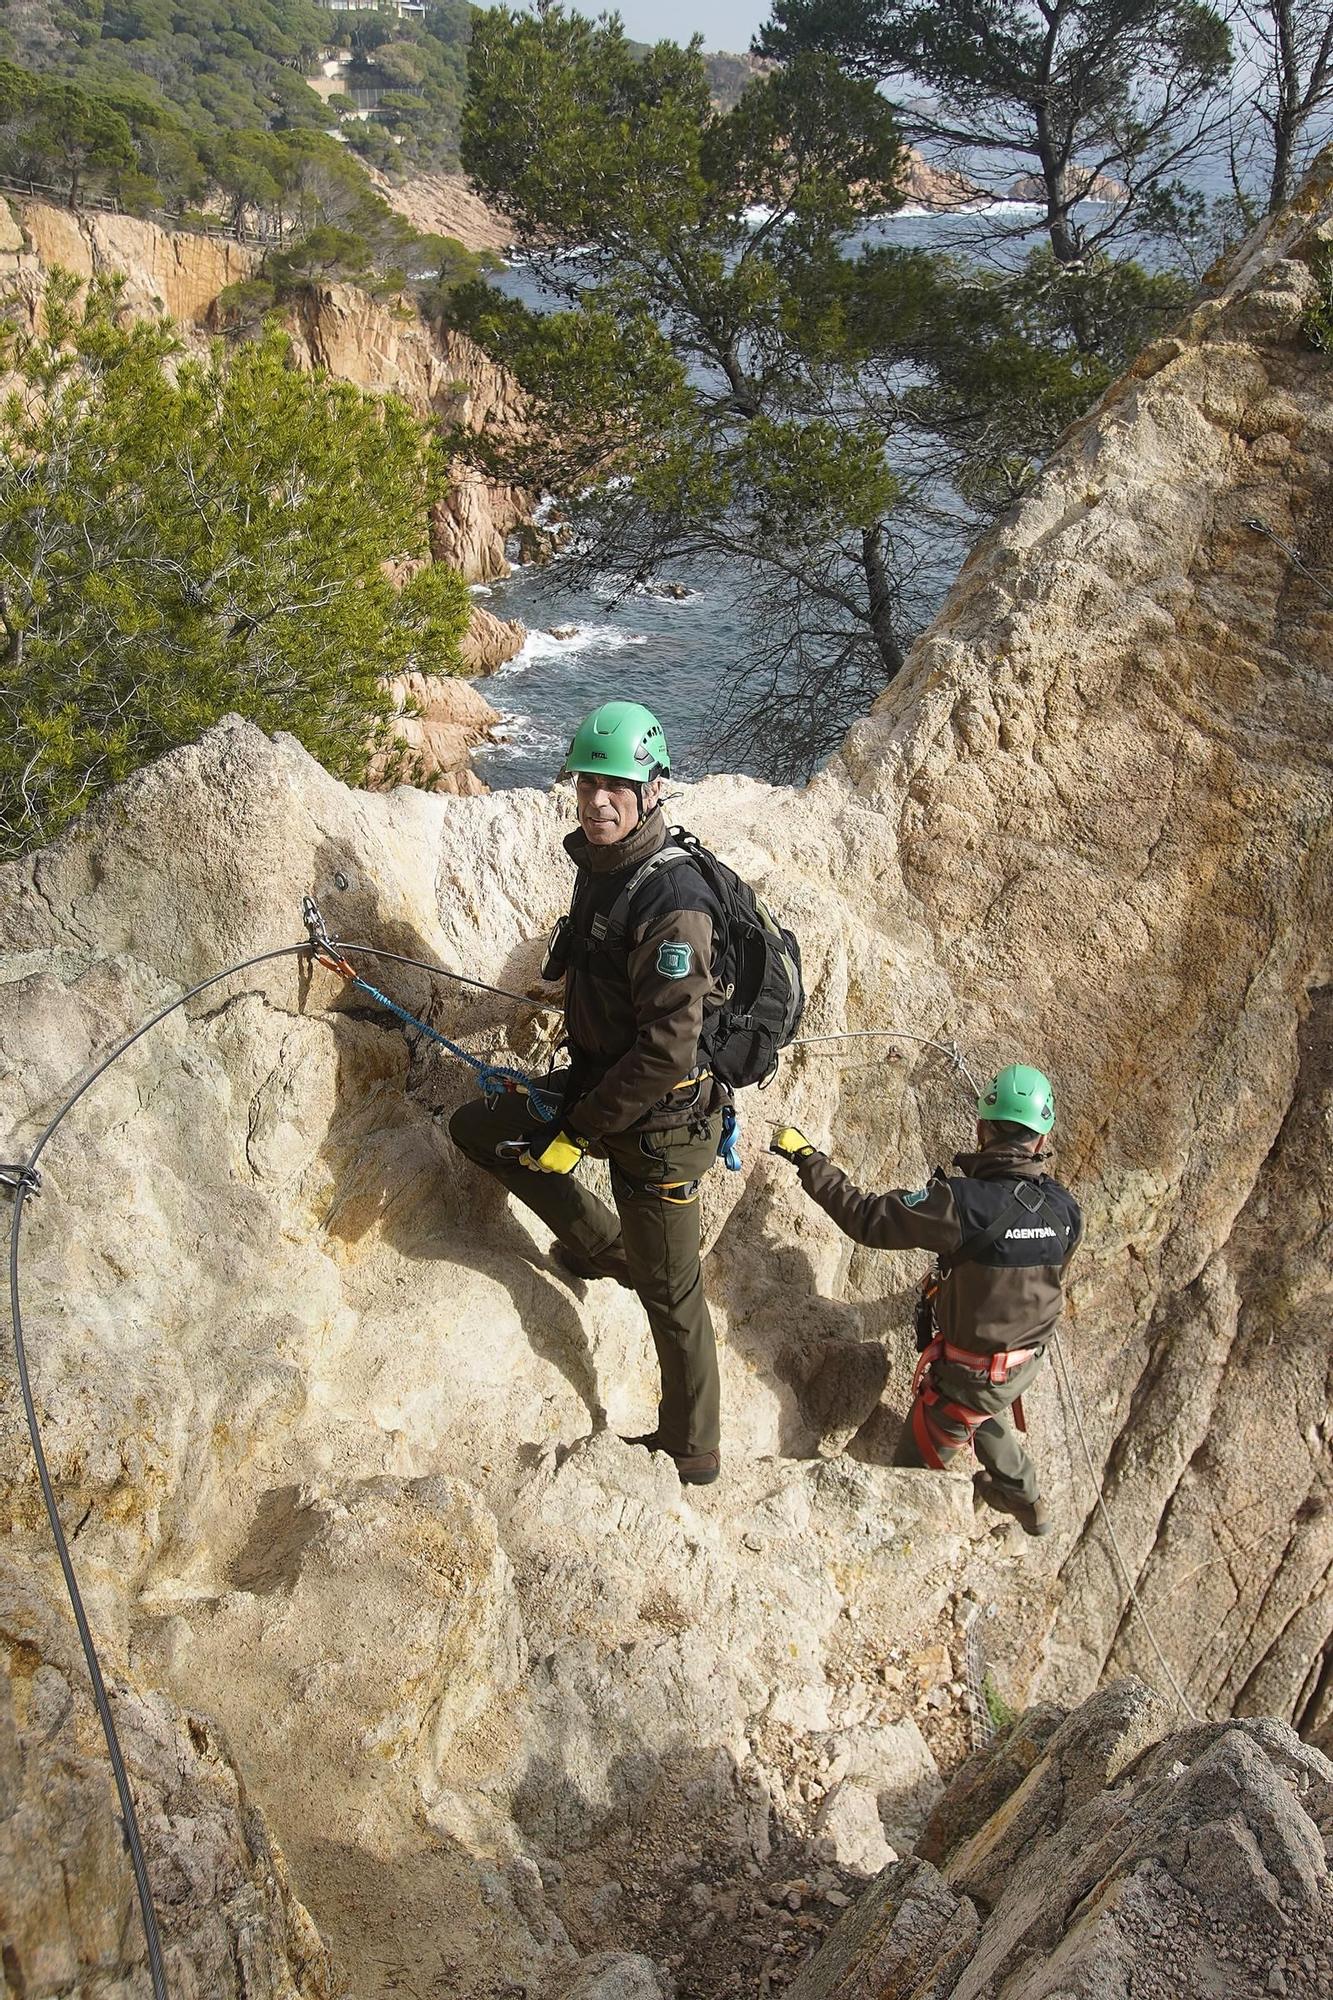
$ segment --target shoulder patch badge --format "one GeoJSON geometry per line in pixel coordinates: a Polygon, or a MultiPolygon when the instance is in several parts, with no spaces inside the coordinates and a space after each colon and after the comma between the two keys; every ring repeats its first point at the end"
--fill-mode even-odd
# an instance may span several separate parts
{"type": "Polygon", "coordinates": [[[659,946],[656,961],[657,970],[664,978],[677,979],[686,977],[691,969],[692,959],[692,947],[687,943],[680,941],[666,941],[659,946]]]}
{"type": "Polygon", "coordinates": [[[910,1208],[920,1205],[927,1200],[930,1190],[928,1185],[917,1191],[903,1194],[902,1199],[904,1205],[910,1208]]]}

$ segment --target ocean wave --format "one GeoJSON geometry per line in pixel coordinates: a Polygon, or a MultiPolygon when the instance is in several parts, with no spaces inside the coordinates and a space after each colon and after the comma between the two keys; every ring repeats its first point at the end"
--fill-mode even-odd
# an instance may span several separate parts
{"type": "Polygon", "coordinates": [[[667,605],[697,603],[708,594],[699,586],[682,584],[673,579],[649,578],[645,580],[632,580],[627,573],[614,570],[599,571],[596,581],[600,589],[610,596],[625,596],[667,605]]]}
{"type": "Polygon", "coordinates": [[[1045,213],[1045,205],[1038,202],[986,197],[946,209],[934,209],[920,203],[909,202],[874,219],[887,227],[901,220],[927,219],[945,223],[954,216],[997,216],[1041,215],[1045,213]]]}
{"type": "Polygon", "coordinates": [[[488,749],[479,749],[475,754],[482,758],[520,752],[552,756],[564,752],[567,746],[565,737],[548,724],[526,715],[502,712],[499,722],[493,728],[494,744],[488,749]]]}
{"type": "Polygon", "coordinates": [[[487,678],[494,682],[539,662],[574,658],[587,654],[611,653],[648,644],[649,635],[606,624],[584,624],[576,627],[568,637],[558,637],[551,631],[531,630],[518,653],[487,678]]]}

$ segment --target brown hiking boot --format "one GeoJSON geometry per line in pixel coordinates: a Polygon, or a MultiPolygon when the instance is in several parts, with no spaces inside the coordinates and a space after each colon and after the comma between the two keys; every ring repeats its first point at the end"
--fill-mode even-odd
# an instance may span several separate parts
{"type": "Polygon", "coordinates": [[[678,1455],[670,1452],[660,1442],[658,1432],[623,1438],[624,1443],[642,1446],[651,1452],[661,1452],[673,1459],[681,1484],[704,1485],[714,1483],[720,1475],[721,1461],[720,1449],[696,1455],[678,1455]]]}
{"type": "Polygon", "coordinates": [[[612,1279],[626,1289],[634,1290],[624,1249],[618,1242],[594,1258],[574,1247],[558,1241],[553,1244],[551,1254],[555,1262],[571,1275],[584,1280],[612,1279]]]}
{"type": "Polygon", "coordinates": [[[987,1474],[981,1473],[974,1478],[974,1497],[993,1509],[1010,1514],[1029,1536],[1042,1537],[1050,1533],[1054,1525],[1044,1502],[1039,1495],[1031,1504],[1011,1493],[987,1474]]]}

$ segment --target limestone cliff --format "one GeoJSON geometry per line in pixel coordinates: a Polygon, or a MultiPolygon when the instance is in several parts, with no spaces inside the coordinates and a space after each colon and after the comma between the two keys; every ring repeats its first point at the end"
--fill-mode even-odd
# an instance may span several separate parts
{"type": "MultiPolygon", "coordinates": [[[[258,269],[259,252],[228,238],[165,230],[154,223],[100,211],[78,212],[30,199],[9,206],[0,198],[0,274],[30,315],[35,314],[48,271],[58,266],[84,279],[100,272],[121,275],[127,308],[139,316],[169,315],[189,344],[201,344],[217,329],[219,294],[258,269]]],[[[375,394],[396,393],[423,417],[503,435],[523,424],[522,401],[516,384],[465,336],[409,315],[349,284],[332,284],[297,295],[287,314],[296,359],[375,394]]],[[[462,464],[451,467],[449,486],[431,513],[431,554],[472,581],[484,582],[508,573],[504,544],[512,531],[530,518],[530,499],[517,489],[484,481],[462,464]]],[[[470,697],[449,691],[436,676],[412,675],[414,722],[400,733],[407,756],[394,759],[394,768],[452,793],[481,790],[467,754],[498,718],[478,696],[470,732],[455,726],[470,697]]],[[[526,637],[522,626],[499,620],[476,604],[461,652],[468,672],[488,672],[514,656],[526,637]]],[[[376,782],[386,760],[375,759],[369,781],[376,782]]]]}
{"type": "MultiPolygon", "coordinates": [[[[303,293],[292,307],[291,320],[298,358],[373,393],[396,392],[421,414],[473,429],[507,430],[523,422],[517,386],[463,334],[436,329],[351,285],[331,284],[303,293]]],[[[136,314],[169,314],[189,340],[204,340],[215,326],[217,301],[223,289],[256,273],[259,251],[227,238],[164,230],[156,223],[99,211],[73,211],[36,200],[14,201],[22,239],[0,240],[0,275],[7,275],[31,307],[53,265],[85,278],[101,271],[124,276],[126,305],[136,314]]],[[[487,581],[506,572],[504,545],[509,532],[528,518],[529,504],[518,490],[489,484],[462,470],[433,518],[433,553],[472,581],[487,581]]]]}
{"type": "MultiPolygon", "coordinates": [[[[611,1947],[664,1963],[686,2000],[779,1984],[864,1877],[917,1832],[967,1726],[966,1620],[1010,1699],[1073,1700],[1127,1667],[1164,1688],[1093,1504],[1096,1481],[1164,1655],[1203,1716],[1266,1714],[1318,1738],[1333,1720],[1328,1362],[1330,1101],[1330,366],[1302,331],[1333,201],[1319,192],[1248,247],[1223,290],[1150,353],[1062,445],[1036,492],[979,547],[899,682],[804,792],[710,779],[675,810],[765,891],[804,939],[812,1036],[899,1029],[896,1042],[810,1045],[745,1110],[747,1172],[707,1183],[708,1280],[722,1339],[727,1471],[719,1487],[684,1495],[665,1466],[617,1440],[651,1421],[653,1369],[636,1303],[553,1269],[542,1231],[450,1155],[436,1120],[469,1087],[465,1072],[293,957],[214,990],[136,1045],[62,1128],[25,1231],[25,1296],[47,1447],[114,1684],[217,1735],[284,1865],[356,2000],[412,1988],[478,1996],[652,1993],[658,1974],[599,1960],[611,1947]],[[1060,1164],[1089,1218],[1064,1341],[1096,1475],[1049,1369],[1028,1411],[1059,1529],[1046,1545],[972,1514],[967,1477],[893,1471],[884,1461],[911,1370],[904,1327],[920,1260],[852,1251],[763,1148],[770,1118],[796,1119],[867,1183],[915,1184],[968,1135],[970,1100],[946,1061],[911,1038],[956,1036],[978,1069],[1021,1054],[1053,1072],[1062,1100],[1060,1164]]],[[[567,888],[558,800],[348,793],[299,750],[231,723],[141,773],[50,849],[0,874],[0,1153],[16,1158],[94,1054],[192,980],[297,934],[299,897],[312,888],[340,933],[523,990],[567,888]]],[[[1174,1771],[1183,1839],[1250,1847],[1218,1797],[1298,1753],[1257,1729],[1162,1752],[1146,1859],[1170,1872],[1174,1771]]],[[[7,1381],[0,1436],[8,1620],[45,1630],[54,1593],[32,1473],[7,1381]]],[[[376,976],[455,1037],[536,1064],[555,1037],[551,1016],[389,966],[376,976]]],[[[966,1995],[998,1994],[1011,1948],[1030,1966],[1025,1996],[1119,1989],[1062,1985],[1061,1942],[1023,1904],[992,1915],[966,1995]]],[[[1051,1771],[967,1839],[1062,1833],[1051,1771]]],[[[1116,1850],[1102,1842],[1077,1894],[1121,1896],[1116,1850]]],[[[989,1900],[939,1833],[948,1902],[989,1900]]],[[[169,1914],[171,1936],[192,1937],[207,1895],[190,1881],[169,1914]]],[[[1113,1771],[1104,1809],[1063,1829],[1075,1847],[1125,1805],[1113,1771]]],[[[1027,1897],[1054,1879],[1030,1842],[1016,1858],[1027,1897]]],[[[152,1825],[159,1869],[177,1852],[170,1812],[152,1825]]],[[[22,1717],[23,1756],[41,1759],[43,1717],[22,1717]]],[[[1192,1849],[1175,1879],[1200,1894],[1192,1849]]],[[[92,1827],[89,1802],[52,1813],[92,1827]]]]}

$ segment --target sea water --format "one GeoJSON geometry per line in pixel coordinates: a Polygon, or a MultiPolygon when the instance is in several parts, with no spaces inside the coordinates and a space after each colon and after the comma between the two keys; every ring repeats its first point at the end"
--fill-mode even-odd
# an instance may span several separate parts
{"type": "MultiPolygon", "coordinates": [[[[530,633],[519,655],[484,682],[486,696],[503,716],[498,743],[473,753],[478,771],[493,788],[549,784],[581,717],[603,700],[621,698],[647,703],[664,723],[677,775],[692,779],[717,766],[708,737],[719,689],[735,679],[749,655],[742,576],[722,559],[681,567],[625,595],[624,579],[608,573],[591,588],[571,588],[558,558],[546,565],[515,566],[513,575],[478,592],[499,617],[520,620],[530,633]]],[[[910,205],[874,224],[865,237],[914,248],[952,248],[1002,264],[1023,258],[1035,240],[1027,230],[1041,211],[1037,204],[999,201],[938,215],[910,205]]],[[[967,549],[962,535],[936,562],[920,612],[931,615],[967,549]]],[[[501,289],[535,307],[549,305],[531,273],[516,263],[496,278],[501,289]]],[[[856,720],[853,708],[832,718],[840,728],[856,720]]],[[[726,769],[746,768],[744,761],[727,754],[726,769]]]]}

